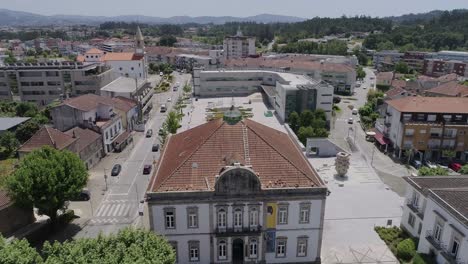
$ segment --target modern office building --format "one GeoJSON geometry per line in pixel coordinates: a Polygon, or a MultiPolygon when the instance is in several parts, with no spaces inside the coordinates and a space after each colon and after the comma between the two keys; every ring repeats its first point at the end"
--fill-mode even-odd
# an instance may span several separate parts
{"type": "Polygon", "coordinates": [[[392,148],[398,157],[402,156],[406,150],[411,150],[415,158],[419,159],[436,160],[443,159],[445,150],[454,151],[458,160],[468,161],[468,97],[407,97],[398,99],[389,100],[385,102],[383,123],[376,122],[377,136],[380,138],[386,138],[380,143],[388,145],[392,148]]]}
{"type": "Polygon", "coordinates": [[[100,88],[114,80],[114,76],[110,68],[99,63],[93,63],[87,64],[71,62],[56,62],[31,64],[25,63],[4,66],[0,67],[0,99],[11,101],[13,94],[18,94],[22,101],[32,102],[36,103],[40,106],[44,106],[57,99],[62,99],[68,96],[76,96],[89,93],[99,94],[100,88]]]}
{"type": "Polygon", "coordinates": [[[169,137],[161,153],[161,157],[150,181],[147,193],[149,212],[150,229],[164,236],[174,248],[176,253],[177,263],[320,263],[320,255],[327,188],[294,141],[289,135],[250,120],[241,120],[240,116],[225,115],[226,120],[217,119],[169,137]]]}
{"type": "Polygon", "coordinates": [[[232,36],[225,37],[223,44],[224,52],[223,52],[225,60],[231,59],[244,58],[251,56],[255,56],[256,54],[255,37],[249,37],[243,35],[241,30],[239,29],[236,35],[232,36]]]}
{"type": "Polygon", "coordinates": [[[451,263],[468,263],[468,242],[465,237],[468,233],[468,213],[466,205],[468,202],[468,176],[426,176],[424,177],[403,177],[407,184],[406,202],[403,211],[401,227],[415,237],[419,238],[419,243],[417,246],[417,251],[433,257],[436,263],[440,264],[451,263]]]}
{"type": "Polygon", "coordinates": [[[451,60],[447,61],[439,59],[425,59],[422,72],[426,75],[437,77],[445,75],[454,73],[460,76],[464,77],[468,77],[468,62],[458,61],[451,60]]]}
{"type": "Polygon", "coordinates": [[[316,80],[304,75],[270,71],[264,70],[230,70],[202,71],[197,68],[194,72],[194,94],[197,96],[207,97],[226,96],[243,96],[258,92],[264,92],[280,120],[285,121],[293,111],[300,113],[305,110],[312,110],[321,109],[325,111],[328,122],[331,118],[333,102],[333,87],[327,83],[316,80]]]}

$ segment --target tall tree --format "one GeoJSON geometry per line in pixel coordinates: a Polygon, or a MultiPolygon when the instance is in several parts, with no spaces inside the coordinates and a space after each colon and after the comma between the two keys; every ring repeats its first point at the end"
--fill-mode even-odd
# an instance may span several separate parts
{"type": "Polygon", "coordinates": [[[14,132],[6,131],[0,135],[0,147],[3,147],[5,150],[5,156],[11,156],[16,149],[18,148],[20,143],[19,142],[15,136],[14,132]]]}
{"type": "Polygon", "coordinates": [[[60,151],[47,146],[32,152],[27,155],[20,161],[19,168],[6,180],[7,190],[11,198],[20,206],[29,207],[33,206],[39,209],[39,213],[49,216],[53,224],[55,224],[58,210],[64,209],[66,201],[76,197],[86,184],[88,175],[84,164],[76,154],[66,150],[60,151]]]}
{"type": "Polygon", "coordinates": [[[166,121],[167,127],[168,132],[172,134],[176,134],[177,132],[177,130],[180,126],[179,122],[179,118],[176,112],[172,111],[168,114],[166,121]]]}
{"type": "Polygon", "coordinates": [[[300,118],[298,113],[294,111],[289,115],[289,124],[292,130],[296,133],[297,133],[300,126],[300,118]]]}
{"type": "Polygon", "coordinates": [[[26,239],[19,240],[14,238],[11,242],[7,242],[5,238],[0,234],[0,263],[5,264],[19,264],[17,263],[26,264],[36,264],[43,263],[43,260],[39,254],[35,249],[31,247],[26,239]]]}

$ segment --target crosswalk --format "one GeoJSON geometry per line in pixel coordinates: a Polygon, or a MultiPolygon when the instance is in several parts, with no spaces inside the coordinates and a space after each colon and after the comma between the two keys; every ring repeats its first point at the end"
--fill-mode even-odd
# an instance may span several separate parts
{"type": "Polygon", "coordinates": [[[131,215],[132,211],[136,206],[136,201],[130,200],[109,200],[103,202],[95,213],[93,219],[89,222],[92,224],[110,224],[127,223],[132,221],[133,216],[131,215]]]}

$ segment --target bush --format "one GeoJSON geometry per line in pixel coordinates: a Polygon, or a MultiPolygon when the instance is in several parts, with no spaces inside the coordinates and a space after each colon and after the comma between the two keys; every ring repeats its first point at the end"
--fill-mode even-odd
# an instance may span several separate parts
{"type": "Polygon", "coordinates": [[[414,259],[413,257],[413,262],[411,263],[416,264],[426,264],[426,262],[419,254],[415,254],[414,259]]]}
{"type": "Polygon", "coordinates": [[[398,243],[397,248],[397,257],[401,259],[406,261],[410,261],[416,253],[415,249],[415,245],[412,239],[408,238],[398,243]]]}

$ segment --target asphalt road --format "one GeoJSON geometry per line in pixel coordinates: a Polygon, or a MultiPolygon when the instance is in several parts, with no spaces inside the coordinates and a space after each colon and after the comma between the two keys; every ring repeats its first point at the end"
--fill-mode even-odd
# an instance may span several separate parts
{"type": "MultiPolygon", "coordinates": [[[[159,152],[152,152],[152,144],[159,143],[158,130],[162,125],[168,113],[183,92],[182,89],[183,85],[190,79],[190,75],[175,73],[175,78],[174,83],[179,82],[181,87],[175,92],[171,90],[167,92],[153,95],[153,108],[146,126],[146,131],[151,128],[153,131],[153,136],[147,139],[141,131],[134,138],[134,143],[128,146],[118,161],[122,166],[122,170],[118,176],[115,177],[107,176],[107,191],[104,191],[104,195],[99,204],[92,210],[93,212],[84,226],[75,236],[76,238],[81,237],[95,237],[101,232],[105,234],[113,233],[124,227],[131,225],[140,227],[147,216],[139,216],[138,211],[140,203],[144,196],[151,174],[147,175],[143,175],[143,166],[149,164],[153,164],[152,173],[154,170],[154,164],[159,158],[159,152]],[[166,104],[168,111],[165,113],[160,113],[159,109],[161,104],[166,104]],[[171,98],[170,103],[168,98],[171,98]]],[[[101,189],[91,194],[92,198],[99,199],[101,189]]],[[[110,175],[110,168],[106,173],[110,175]]]]}

